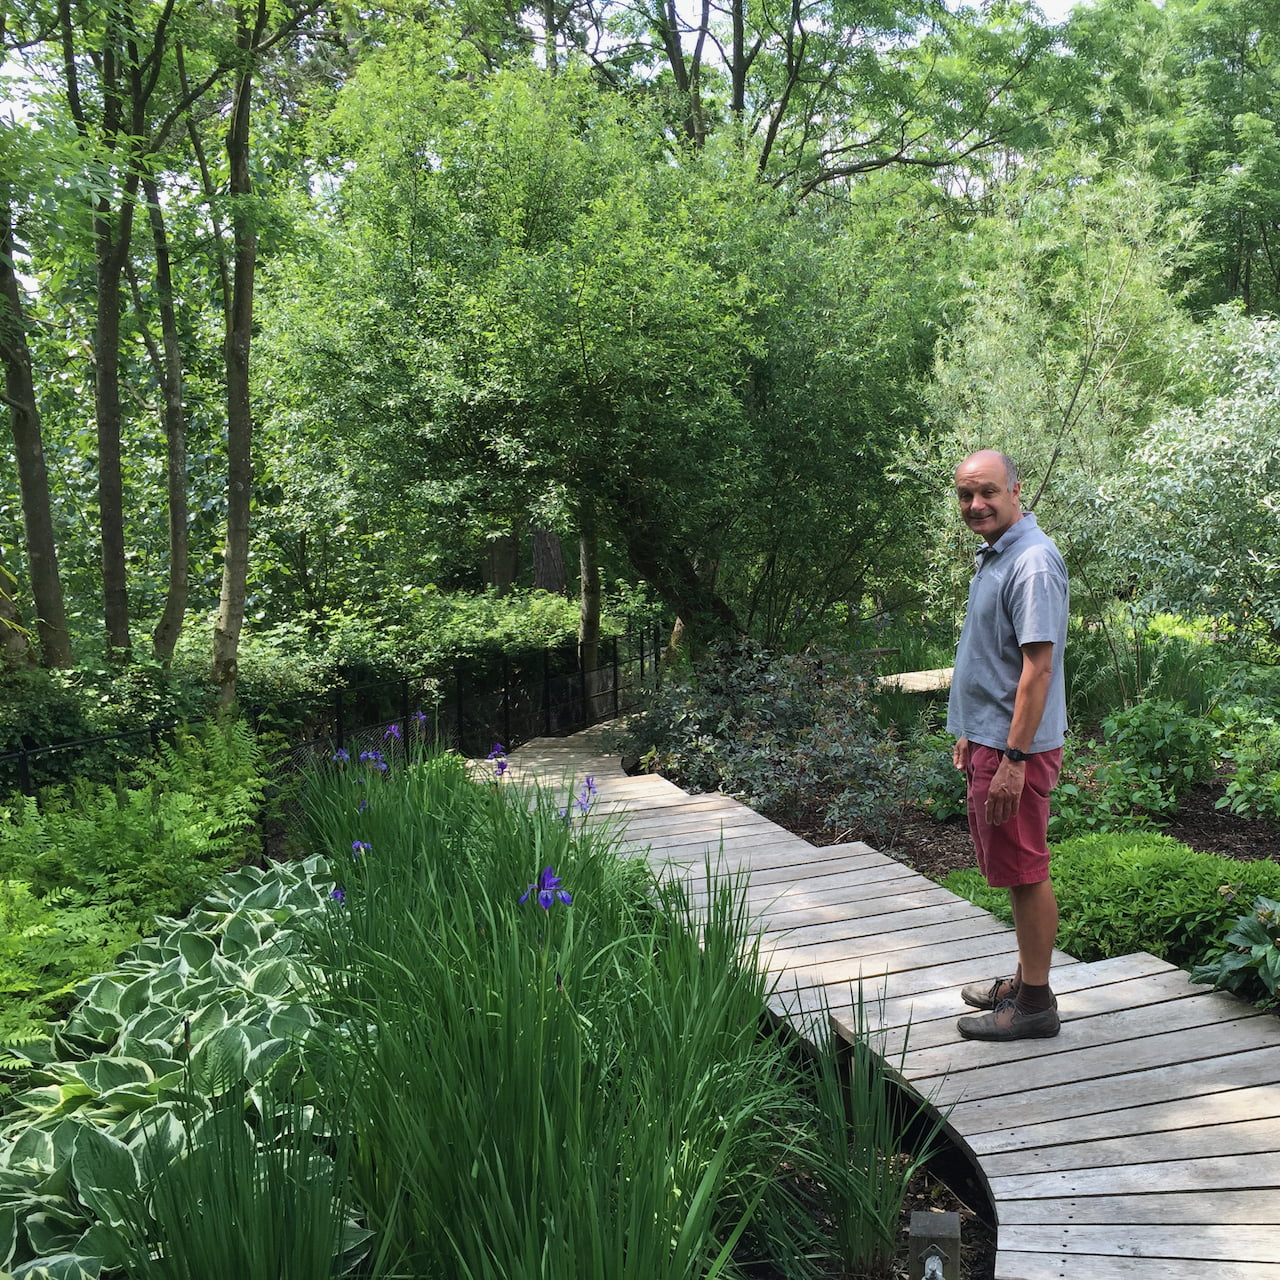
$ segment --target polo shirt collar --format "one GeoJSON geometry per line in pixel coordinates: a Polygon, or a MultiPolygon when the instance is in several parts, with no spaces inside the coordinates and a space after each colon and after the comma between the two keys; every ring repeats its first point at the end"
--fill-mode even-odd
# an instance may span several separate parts
{"type": "Polygon", "coordinates": [[[999,554],[1009,549],[1020,539],[1039,527],[1035,514],[1031,512],[1023,512],[1021,518],[1013,523],[998,540],[995,544],[982,543],[975,554],[976,563],[981,566],[987,553],[992,552],[999,554]]]}

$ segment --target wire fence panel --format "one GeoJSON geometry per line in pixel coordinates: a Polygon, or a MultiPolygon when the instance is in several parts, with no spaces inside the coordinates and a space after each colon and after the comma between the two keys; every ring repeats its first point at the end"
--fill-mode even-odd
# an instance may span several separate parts
{"type": "MultiPolygon", "coordinates": [[[[356,760],[363,753],[376,753],[387,761],[434,744],[474,757],[484,756],[499,742],[508,750],[534,737],[564,735],[632,711],[661,679],[662,631],[657,627],[603,640],[596,667],[582,669],[574,646],[566,645],[515,657],[502,655],[459,661],[447,675],[430,678],[412,678],[334,687],[307,719],[306,729],[289,754],[295,765],[343,751],[356,760]]],[[[0,755],[0,787],[32,794],[42,785],[67,778],[68,772],[105,773],[137,763],[176,727],[173,722],[154,722],[117,733],[50,744],[29,744],[0,755]],[[56,758],[57,770],[46,767],[56,758]]],[[[260,715],[260,721],[272,720],[272,707],[260,715]]]]}

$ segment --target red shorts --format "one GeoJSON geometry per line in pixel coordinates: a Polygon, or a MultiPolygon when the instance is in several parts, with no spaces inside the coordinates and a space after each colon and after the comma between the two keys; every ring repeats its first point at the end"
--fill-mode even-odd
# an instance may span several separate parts
{"type": "Polygon", "coordinates": [[[1025,772],[1025,784],[1016,814],[1000,826],[992,826],[984,819],[989,786],[1002,758],[1001,753],[991,747],[970,742],[968,758],[968,817],[979,868],[991,887],[1009,887],[1042,882],[1049,878],[1049,855],[1046,836],[1049,813],[1049,794],[1058,779],[1062,761],[1062,748],[1028,755],[1025,772]]]}

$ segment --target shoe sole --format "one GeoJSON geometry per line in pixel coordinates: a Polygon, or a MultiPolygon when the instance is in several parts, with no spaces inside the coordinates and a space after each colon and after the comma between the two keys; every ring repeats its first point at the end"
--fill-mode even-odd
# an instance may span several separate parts
{"type": "Polygon", "coordinates": [[[994,1034],[987,1034],[983,1032],[972,1032],[962,1027],[957,1026],[961,1036],[967,1040],[993,1042],[1008,1042],[1027,1039],[1054,1038],[1059,1034],[1061,1027],[1060,1023],[1051,1029],[1030,1031],[1016,1031],[1012,1029],[998,1031],[994,1034]]]}

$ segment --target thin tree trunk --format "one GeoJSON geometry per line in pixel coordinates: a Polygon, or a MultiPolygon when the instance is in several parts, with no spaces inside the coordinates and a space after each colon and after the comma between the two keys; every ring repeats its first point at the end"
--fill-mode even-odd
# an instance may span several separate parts
{"type": "Polygon", "coordinates": [[[549,530],[535,528],[532,533],[533,553],[533,587],[554,594],[565,595],[567,586],[567,578],[562,545],[559,535],[549,530]]]}
{"type": "MultiPolygon", "coordinates": [[[[249,365],[257,234],[247,204],[253,189],[248,165],[252,87],[252,71],[246,70],[239,74],[226,144],[230,165],[230,193],[235,211],[232,221],[234,252],[232,295],[227,312],[225,355],[227,387],[228,450],[227,533],[218,617],[214,629],[212,674],[224,706],[234,700],[238,670],[238,647],[244,619],[248,569],[251,480],[252,421],[249,388],[249,365]]],[[[265,0],[259,0],[253,30],[248,25],[243,10],[238,10],[238,45],[249,54],[266,20],[265,0]]]]}
{"type": "Polygon", "coordinates": [[[153,180],[145,179],[144,187],[156,257],[156,279],[163,352],[156,369],[164,400],[163,420],[167,444],[167,475],[169,542],[169,570],[165,605],[153,635],[153,655],[166,667],[170,661],[183,623],[189,592],[188,510],[183,371],[178,334],[166,231],[157,187],[153,180]]]}
{"type": "Polygon", "coordinates": [[[131,174],[116,220],[103,200],[94,215],[97,296],[94,347],[94,384],[98,458],[98,486],[104,619],[109,659],[126,663],[131,656],[125,551],[119,368],[121,292],[124,264],[128,250],[137,177],[131,174]]]}
{"type": "Polygon", "coordinates": [[[5,368],[5,400],[9,408],[24,522],[27,559],[42,664],[53,669],[72,666],[72,653],[56,551],[47,468],[43,448],[40,413],[37,404],[21,293],[14,266],[15,248],[11,209],[7,200],[0,207],[0,352],[5,368]]]}
{"type": "Polygon", "coordinates": [[[29,640],[29,634],[24,625],[13,594],[16,587],[16,578],[4,565],[0,563],[0,668],[10,669],[21,666],[35,666],[34,657],[29,640]]]}

